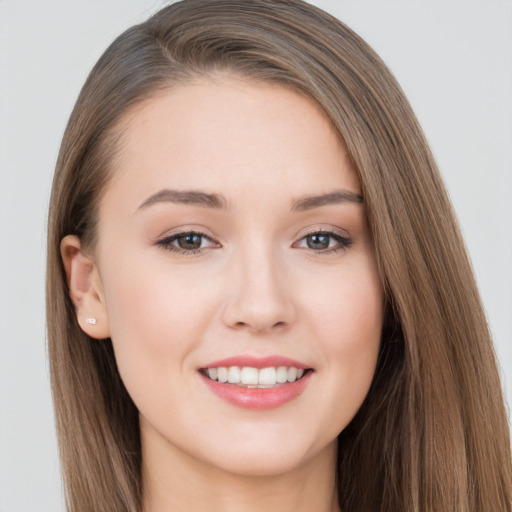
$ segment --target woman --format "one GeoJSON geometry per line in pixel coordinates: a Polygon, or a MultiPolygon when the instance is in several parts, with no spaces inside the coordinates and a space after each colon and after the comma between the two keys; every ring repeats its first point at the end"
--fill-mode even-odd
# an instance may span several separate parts
{"type": "Polygon", "coordinates": [[[510,441],[501,390],[486,322],[454,216],[425,139],[399,86],[375,53],[347,27],[320,10],[295,0],[253,2],[189,0],[172,5],[121,35],[102,56],[84,86],[66,129],[55,176],[49,220],[48,319],[52,376],[62,460],[69,510],[284,510],[510,510],[512,506],[510,441]]]}

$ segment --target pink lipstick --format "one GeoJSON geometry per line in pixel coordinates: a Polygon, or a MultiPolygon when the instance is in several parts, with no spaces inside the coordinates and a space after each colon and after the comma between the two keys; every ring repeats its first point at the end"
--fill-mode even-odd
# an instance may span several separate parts
{"type": "Polygon", "coordinates": [[[198,369],[200,376],[211,391],[219,397],[231,404],[241,408],[259,410],[276,408],[293,400],[303,393],[310,381],[313,369],[304,363],[282,356],[255,357],[251,356],[237,356],[212,362],[203,367],[198,369]]]}

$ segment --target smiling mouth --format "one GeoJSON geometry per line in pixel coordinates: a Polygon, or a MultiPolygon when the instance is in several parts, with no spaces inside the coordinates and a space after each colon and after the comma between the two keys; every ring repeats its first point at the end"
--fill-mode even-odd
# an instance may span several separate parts
{"type": "Polygon", "coordinates": [[[298,368],[291,366],[283,366],[259,368],[244,366],[222,366],[218,367],[204,368],[199,372],[212,381],[216,381],[222,384],[226,383],[246,388],[256,388],[260,389],[273,388],[301,380],[311,369],[298,368]]]}

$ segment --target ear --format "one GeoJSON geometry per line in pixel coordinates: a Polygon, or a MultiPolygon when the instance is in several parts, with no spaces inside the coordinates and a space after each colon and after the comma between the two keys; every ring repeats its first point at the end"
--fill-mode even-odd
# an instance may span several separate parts
{"type": "Polygon", "coordinates": [[[61,255],[65,269],[70,297],[75,307],[78,322],[82,330],[91,337],[98,339],[104,339],[110,337],[110,329],[101,280],[97,267],[91,258],[82,250],[79,238],[73,235],[68,235],[62,239],[60,247],[61,255]]]}

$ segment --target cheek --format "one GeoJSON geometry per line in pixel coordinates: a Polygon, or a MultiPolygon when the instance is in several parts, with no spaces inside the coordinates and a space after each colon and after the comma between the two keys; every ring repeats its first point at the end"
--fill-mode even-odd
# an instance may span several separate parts
{"type": "Polygon", "coordinates": [[[115,268],[108,269],[105,273],[109,278],[104,285],[111,335],[118,366],[128,388],[131,381],[138,381],[140,375],[152,375],[156,378],[163,372],[175,374],[182,372],[187,356],[194,349],[201,338],[199,334],[213,313],[215,298],[209,290],[208,282],[200,277],[190,281],[190,275],[170,268],[166,264],[156,265],[154,261],[146,262],[143,257],[117,261],[115,268]]]}
{"type": "Polygon", "coordinates": [[[341,272],[334,273],[328,281],[329,285],[321,288],[311,299],[310,311],[312,311],[311,318],[315,323],[315,329],[323,333],[322,338],[330,347],[329,352],[340,352],[340,354],[359,353],[364,353],[365,349],[375,351],[379,344],[383,318],[383,293],[378,274],[371,260],[360,264],[348,266],[341,272]]]}
{"type": "Polygon", "coordinates": [[[353,267],[331,279],[328,291],[321,296],[317,293],[310,318],[314,324],[309,328],[318,334],[317,349],[321,363],[320,371],[325,369],[329,379],[326,387],[333,391],[329,394],[330,404],[325,410],[330,411],[325,418],[325,422],[330,422],[337,434],[349,423],[363,402],[369,390],[375,371],[380,345],[383,317],[383,293],[379,277],[373,265],[365,265],[360,268],[353,267]]]}
{"type": "Polygon", "coordinates": [[[183,393],[190,394],[191,390],[187,389],[192,366],[190,355],[194,353],[201,341],[201,333],[214,314],[215,292],[203,275],[191,280],[190,274],[173,268],[171,272],[166,262],[159,264],[152,259],[149,263],[142,258],[120,261],[104,275],[110,276],[104,287],[113,344],[117,366],[126,389],[142,415],[154,419],[156,410],[162,425],[173,424],[183,402],[183,393]]]}

